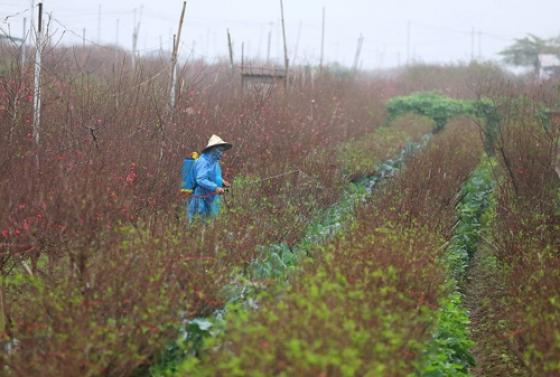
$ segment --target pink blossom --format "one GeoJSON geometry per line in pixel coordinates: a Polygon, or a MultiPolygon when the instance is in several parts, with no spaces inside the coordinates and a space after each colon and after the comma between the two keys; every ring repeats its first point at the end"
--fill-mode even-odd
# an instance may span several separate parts
{"type": "Polygon", "coordinates": [[[130,184],[132,184],[136,181],[137,177],[136,169],[136,165],[135,163],[131,163],[129,170],[129,172],[126,177],[126,182],[130,184]]]}

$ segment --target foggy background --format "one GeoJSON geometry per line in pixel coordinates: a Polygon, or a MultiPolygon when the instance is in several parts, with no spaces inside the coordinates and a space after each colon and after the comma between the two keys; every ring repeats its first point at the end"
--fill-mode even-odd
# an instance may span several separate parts
{"type": "MultiPolygon", "coordinates": [[[[326,9],[325,64],[337,62],[347,66],[352,66],[359,36],[364,36],[360,67],[364,69],[390,68],[410,62],[441,63],[467,62],[474,58],[480,60],[500,59],[497,53],[529,32],[545,38],[554,37],[560,34],[560,0],[462,0],[399,0],[385,1],[363,0],[284,0],[289,55],[292,65],[307,64],[318,64],[320,57],[322,9],[326,9]]],[[[140,54],[156,54],[161,50],[170,50],[173,35],[177,30],[182,0],[44,0],[45,22],[51,15],[50,30],[54,42],[60,41],[65,44],[82,44],[82,29],[86,29],[86,43],[116,44],[131,51],[132,45],[132,32],[135,19],[140,22],[138,49],[140,54]]],[[[249,59],[266,59],[269,34],[271,38],[271,60],[282,65],[282,47],[279,0],[188,0],[180,53],[182,59],[203,58],[210,62],[227,56],[226,28],[230,30],[233,39],[235,60],[240,61],[241,43],[245,42],[245,56],[249,59]]],[[[30,22],[30,0],[0,0],[0,27],[2,33],[21,38],[23,32],[23,18],[30,22]]]]}

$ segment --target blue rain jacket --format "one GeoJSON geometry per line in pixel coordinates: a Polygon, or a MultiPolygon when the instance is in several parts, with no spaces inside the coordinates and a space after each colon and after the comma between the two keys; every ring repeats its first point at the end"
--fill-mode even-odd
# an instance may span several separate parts
{"type": "MultiPolygon", "coordinates": [[[[221,196],[217,195],[216,195],[214,200],[212,204],[211,215],[216,216],[220,213],[221,209],[221,196]]],[[[223,179],[221,167],[219,160],[216,165],[217,169],[216,176],[216,183],[217,183],[219,187],[223,187],[223,179]]]]}
{"type": "Polygon", "coordinates": [[[189,199],[187,211],[190,222],[196,217],[207,218],[217,215],[220,207],[219,202],[219,196],[215,194],[215,189],[222,186],[223,182],[221,174],[221,169],[219,163],[220,154],[213,150],[203,153],[195,162],[193,168],[193,174],[196,185],[192,197],[189,199]]]}

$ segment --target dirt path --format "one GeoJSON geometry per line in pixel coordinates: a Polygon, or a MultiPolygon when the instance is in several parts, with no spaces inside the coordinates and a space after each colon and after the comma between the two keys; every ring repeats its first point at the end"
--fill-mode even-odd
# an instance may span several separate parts
{"type": "Polygon", "coordinates": [[[472,351],[476,361],[476,366],[470,369],[472,376],[481,377],[529,377],[523,370],[522,364],[509,345],[509,341],[505,336],[507,332],[499,311],[501,298],[504,294],[503,286],[500,282],[500,270],[492,253],[491,246],[481,242],[478,250],[473,257],[469,269],[468,280],[465,286],[466,295],[464,303],[470,312],[471,324],[471,337],[476,345],[472,351]]]}

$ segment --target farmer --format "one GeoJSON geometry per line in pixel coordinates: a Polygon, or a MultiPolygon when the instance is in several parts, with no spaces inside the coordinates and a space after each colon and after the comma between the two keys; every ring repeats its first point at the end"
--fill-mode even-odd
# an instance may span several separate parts
{"type": "Polygon", "coordinates": [[[232,144],[225,142],[218,136],[212,135],[207,145],[201,152],[201,156],[195,161],[192,172],[195,183],[193,194],[189,200],[188,205],[188,216],[190,221],[196,218],[205,219],[216,216],[220,210],[219,199],[218,195],[224,194],[224,187],[229,187],[230,183],[223,179],[219,162],[224,152],[232,148],[232,144]]]}

